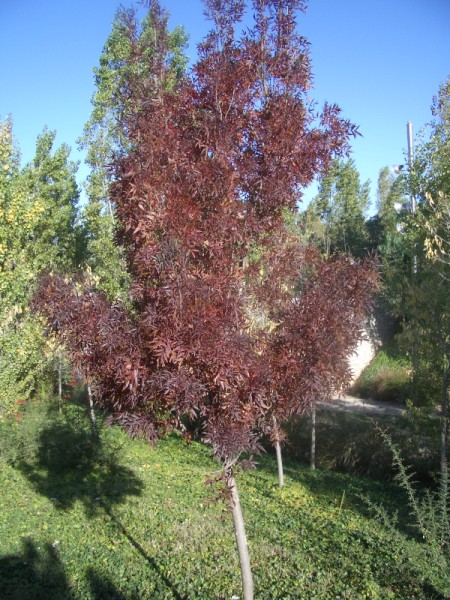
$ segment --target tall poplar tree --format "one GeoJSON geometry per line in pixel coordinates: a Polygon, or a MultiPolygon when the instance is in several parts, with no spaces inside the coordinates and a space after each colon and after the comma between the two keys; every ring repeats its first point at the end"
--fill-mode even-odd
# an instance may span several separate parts
{"type": "Polygon", "coordinates": [[[356,257],[362,257],[367,254],[369,247],[369,238],[365,220],[365,214],[368,207],[370,182],[360,183],[360,178],[353,159],[344,160],[340,158],[334,161],[320,180],[318,195],[313,200],[306,214],[305,226],[309,226],[311,232],[310,237],[315,238],[317,243],[322,246],[327,253],[350,253],[356,257]],[[315,222],[315,230],[311,231],[311,226],[315,222]]]}
{"type": "Polygon", "coordinates": [[[114,156],[127,151],[127,133],[123,129],[123,120],[126,112],[134,109],[123,92],[131,78],[137,78],[141,83],[141,94],[145,97],[147,82],[158,76],[154,69],[154,57],[164,36],[164,62],[171,75],[166,80],[165,85],[172,89],[185,71],[187,59],[184,53],[188,39],[181,27],[177,27],[170,33],[168,29],[168,13],[160,13],[165,34],[156,34],[153,14],[150,10],[141,21],[135,10],[121,7],[116,13],[110,34],[103,48],[98,65],[94,70],[96,89],[92,98],[92,112],[79,141],[80,146],[88,152],[86,161],[91,170],[86,183],[88,202],[83,211],[83,218],[87,239],[87,261],[98,278],[98,285],[113,299],[127,296],[128,278],[122,247],[115,241],[116,227],[115,205],[110,195],[112,173],[110,167],[114,156]],[[139,61],[132,65],[129,57],[139,47],[139,61]]]}
{"type": "Polygon", "coordinates": [[[394,175],[389,167],[386,166],[381,169],[379,173],[377,185],[377,200],[376,205],[377,211],[375,215],[369,219],[366,223],[370,239],[370,246],[373,250],[377,250],[382,255],[389,251],[389,246],[397,237],[397,229],[399,220],[396,206],[405,202],[406,182],[404,175],[399,177],[394,175]]]}
{"type": "Polygon", "coordinates": [[[1,325],[0,348],[0,412],[7,413],[13,411],[17,401],[26,399],[36,390],[37,380],[41,374],[45,359],[46,344],[41,325],[29,312],[28,305],[38,274],[47,270],[69,271],[77,265],[77,238],[75,224],[77,211],[78,191],[75,176],[77,166],[69,160],[69,149],[64,145],[54,150],[55,132],[44,130],[37,140],[35,158],[21,169],[19,152],[15,147],[11,120],[0,123],[0,321],[1,325]]]}
{"type": "Polygon", "coordinates": [[[440,382],[440,389],[431,400],[435,403],[440,403],[442,408],[441,452],[440,457],[442,481],[447,477],[448,451],[448,414],[450,363],[450,201],[450,81],[449,77],[440,87],[431,108],[433,118],[429,126],[429,137],[417,145],[415,159],[408,173],[408,191],[416,197],[417,207],[415,214],[408,213],[404,215],[406,240],[412,267],[413,276],[405,280],[405,301],[403,310],[408,316],[403,337],[408,349],[416,353],[419,371],[417,378],[424,388],[428,387],[433,371],[440,382]]]}

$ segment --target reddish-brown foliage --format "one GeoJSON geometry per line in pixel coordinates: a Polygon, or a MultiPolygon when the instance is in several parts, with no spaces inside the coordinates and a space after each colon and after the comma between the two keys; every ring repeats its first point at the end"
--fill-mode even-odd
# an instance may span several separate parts
{"type": "MultiPolygon", "coordinates": [[[[128,152],[112,165],[115,183],[111,191],[121,226],[120,237],[126,249],[132,281],[133,315],[127,313],[123,307],[109,306],[103,296],[89,289],[80,292],[59,278],[48,278],[41,284],[37,305],[63,335],[74,360],[96,386],[97,397],[117,414],[130,430],[154,437],[160,424],[187,415],[202,420],[205,438],[225,462],[256,446],[260,430],[267,427],[267,414],[274,414],[281,420],[305,408],[347,380],[346,356],[360,333],[360,324],[376,279],[369,263],[358,265],[345,258],[326,261],[291,240],[284,226],[283,211],[295,211],[302,190],[334,157],[348,151],[348,138],[357,133],[355,127],[340,118],[337,106],[328,106],[317,116],[307,98],[311,78],[307,42],[295,33],[295,13],[305,5],[301,0],[254,0],[255,27],[236,40],[234,29],[242,18],[243,3],[238,0],[206,0],[207,10],[214,22],[214,30],[199,47],[199,61],[176,90],[168,91],[164,43],[155,42],[154,76],[144,83],[131,75],[121,91],[132,108],[121,123],[128,136],[128,152]],[[252,311],[259,311],[275,324],[273,330],[249,327],[252,311]]],[[[157,2],[152,3],[155,26],[162,31],[164,18],[157,2]]],[[[144,60],[137,45],[130,61],[144,60]]]]}
{"type": "Polygon", "coordinates": [[[333,394],[348,385],[351,375],[348,362],[349,354],[363,334],[364,318],[370,305],[372,295],[378,280],[373,261],[367,260],[358,264],[348,257],[340,257],[324,260],[310,253],[306,265],[309,271],[295,297],[279,307],[274,317],[280,324],[268,338],[265,358],[268,363],[262,374],[267,395],[265,420],[270,428],[272,424],[267,418],[267,413],[275,415],[279,423],[294,415],[311,409],[318,400],[330,400],[333,394]]]}

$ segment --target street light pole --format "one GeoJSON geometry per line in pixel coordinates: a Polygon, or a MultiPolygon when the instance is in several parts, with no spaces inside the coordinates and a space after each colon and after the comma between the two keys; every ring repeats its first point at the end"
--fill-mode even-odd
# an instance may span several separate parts
{"type": "MultiPolygon", "coordinates": [[[[407,121],[407,131],[408,153],[408,161],[410,180],[409,184],[410,190],[410,211],[413,216],[416,212],[416,199],[412,189],[411,188],[411,174],[413,169],[414,157],[413,125],[411,121],[407,121]]],[[[413,279],[417,278],[416,277],[417,271],[417,255],[416,250],[414,247],[413,260],[413,279]]]]}
{"type": "MultiPolygon", "coordinates": [[[[407,130],[408,152],[408,161],[410,173],[411,173],[413,167],[414,155],[413,127],[412,121],[407,121],[407,130]]],[[[416,200],[414,194],[410,192],[411,212],[413,215],[416,211],[416,200]]]]}
{"type": "MultiPolygon", "coordinates": [[[[411,178],[411,174],[413,170],[414,156],[413,123],[408,120],[407,125],[408,158],[409,176],[410,200],[410,210],[412,215],[415,215],[416,211],[416,199],[413,192],[411,178]]],[[[416,344],[413,343],[412,351],[413,373],[413,400],[417,400],[417,389],[416,385],[417,371],[417,365],[418,367],[416,344]]],[[[414,285],[417,280],[418,264],[416,246],[415,244],[413,251],[412,281],[414,285]]]]}

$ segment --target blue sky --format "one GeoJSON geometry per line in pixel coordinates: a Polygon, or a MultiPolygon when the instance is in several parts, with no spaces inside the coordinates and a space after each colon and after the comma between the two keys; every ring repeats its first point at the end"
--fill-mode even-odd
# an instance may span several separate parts
{"type": "MultiPolygon", "coordinates": [[[[310,41],[314,80],[312,97],[322,104],[325,100],[338,103],[344,116],[359,125],[362,136],[353,142],[353,155],[362,180],[371,179],[372,199],[375,195],[378,172],[383,166],[403,163],[406,146],[406,121],[412,120],[415,133],[430,120],[432,97],[450,74],[450,0],[371,0],[310,0],[307,12],[299,16],[298,31],[310,41]]],[[[45,125],[57,131],[57,142],[70,144],[73,160],[84,160],[75,142],[90,114],[90,99],[94,90],[92,68],[96,66],[119,2],[113,0],[0,0],[0,19],[2,34],[0,41],[1,84],[0,93],[0,118],[12,114],[15,135],[21,149],[23,164],[33,158],[36,137],[45,125]]],[[[190,36],[189,56],[194,60],[197,44],[210,27],[203,17],[203,6],[200,0],[161,2],[171,12],[171,26],[182,24],[190,36]]],[[[79,176],[80,184],[88,172],[81,165],[79,176]]]]}

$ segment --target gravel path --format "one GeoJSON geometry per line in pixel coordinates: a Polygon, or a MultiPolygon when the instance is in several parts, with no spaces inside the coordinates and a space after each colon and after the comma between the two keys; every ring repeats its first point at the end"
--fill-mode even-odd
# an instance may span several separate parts
{"type": "Polygon", "coordinates": [[[329,402],[321,402],[317,404],[322,408],[328,410],[338,410],[365,413],[365,414],[382,415],[402,416],[405,407],[401,405],[392,403],[378,402],[372,400],[362,399],[348,395],[344,395],[329,402]]]}

